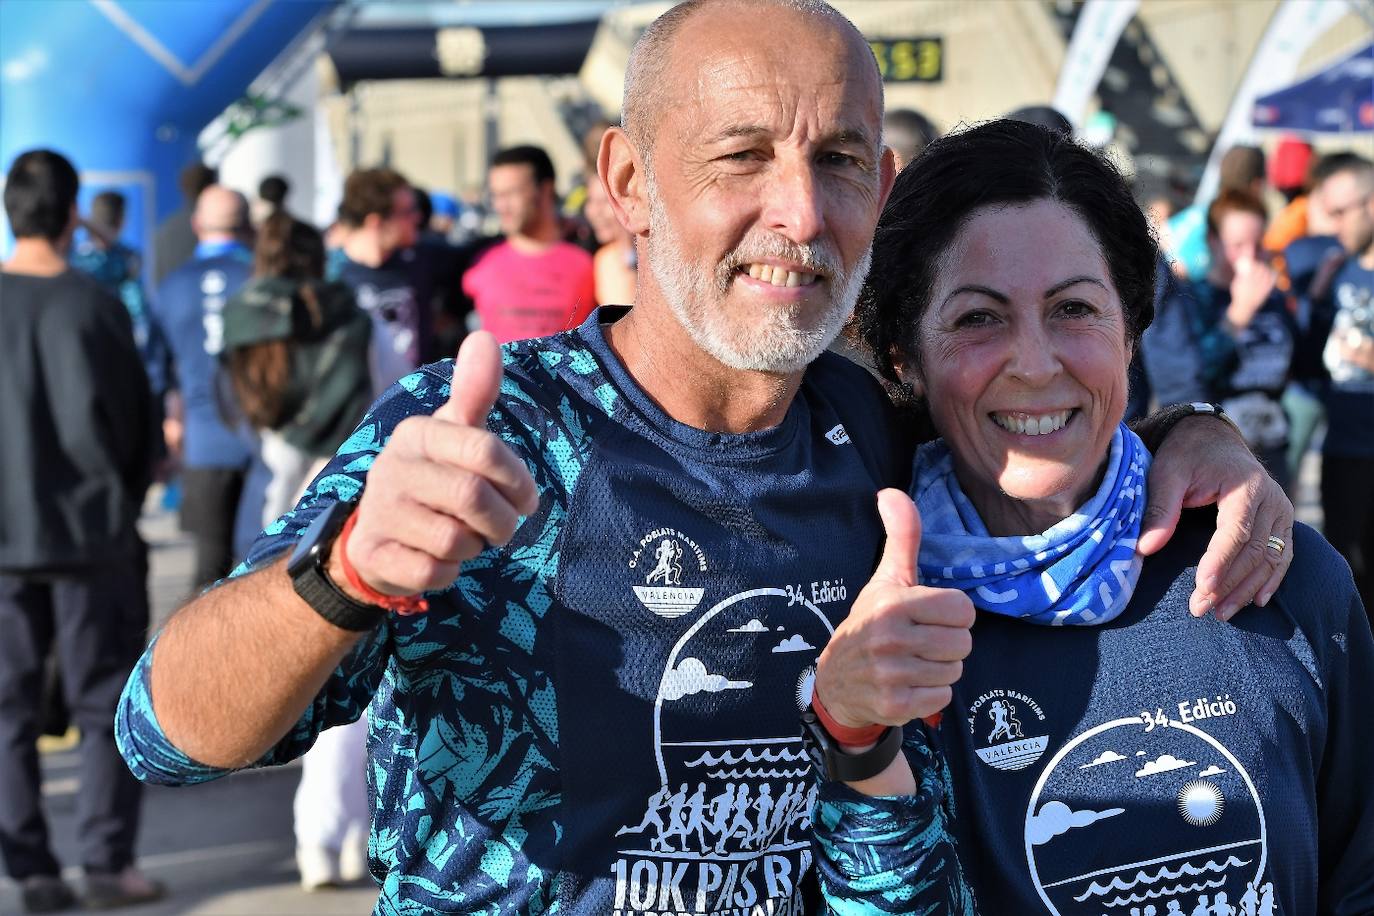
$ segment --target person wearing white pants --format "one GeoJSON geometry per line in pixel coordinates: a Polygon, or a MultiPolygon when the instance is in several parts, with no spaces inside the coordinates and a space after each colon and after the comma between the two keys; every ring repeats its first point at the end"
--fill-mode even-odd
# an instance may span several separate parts
{"type": "Polygon", "coordinates": [[[297,860],[302,888],[308,891],[361,881],[367,877],[367,842],[371,815],[365,779],[367,724],[365,716],[352,723],[323,731],[313,747],[302,757],[302,774],[293,805],[297,860]]]}

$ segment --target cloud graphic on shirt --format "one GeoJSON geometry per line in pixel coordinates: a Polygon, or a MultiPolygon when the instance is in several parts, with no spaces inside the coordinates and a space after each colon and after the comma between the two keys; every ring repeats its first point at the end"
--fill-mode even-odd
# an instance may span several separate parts
{"type": "Polygon", "coordinates": [[[1095,758],[1089,763],[1079,766],[1079,769],[1085,769],[1116,762],[1127,759],[1124,755],[1118,753],[1112,750],[1107,750],[1095,758]]]}
{"type": "Polygon", "coordinates": [[[1164,754],[1152,761],[1147,761],[1141,769],[1135,773],[1137,778],[1154,775],[1196,765],[1195,761],[1182,760],[1169,754],[1164,754]]]}
{"type": "Polygon", "coordinates": [[[743,626],[728,629],[727,632],[732,633],[755,633],[768,632],[768,628],[757,618],[752,618],[743,626]]]}
{"type": "Polygon", "coordinates": [[[799,634],[796,634],[783,640],[771,650],[774,653],[784,653],[811,650],[815,648],[806,641],[804,637],[799,634]]]}
{"type": "Polygon", "coordinates": [[[730,680],[721,675],[709,673],[704,664],[696,658],[686,657],[680,662],[677,667],[666,672],[660,690],[660,696],[664,699],[672,701],[701,692],[715,693],[735,689],[747,689],[753,686],[752,682],[730,680]]]}
{"type": "Polygon", "coordinates": [[[1038,814],[1031,816],[1026,823],[1026,836],[1033,845],[1043,845],[1055,837],[1063,834],[1071,829],[1085,827],[1098,821],[1124,813],[1124,808],[1112,808],[1100,812],[1089,810],[1074,811],[1067,805],[1058,801],[1050,801],[1041,808],[1038,814]]]}
{"type": "Polygon", "coordinates": [[[1207,777],[1221,774],[1228,771],[1213,764],[1198,774],[1199,777],[1207,777]]]}

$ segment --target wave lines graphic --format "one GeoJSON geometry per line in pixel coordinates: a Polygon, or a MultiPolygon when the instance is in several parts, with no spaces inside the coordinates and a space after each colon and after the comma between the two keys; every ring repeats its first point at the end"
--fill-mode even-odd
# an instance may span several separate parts
{"type": "Polygon", "coordinates": [[[1114,877],[1107,885],[1101,885],[1093,881],[1082,895],[1073,898],[1080,903],[1092,896],[1103,896],[1114,891],[1129,891],[1141,884],[1152,884],[1164,880],[1176,880],[1185,876],[1196,877],[1210,872],[1219,874],[1233,867],[1240,867],[1250,864],[1250,860],[1240,860],[1234,856],[1229,856],[1225,862],[1220,863],[1210,860],[1200,867],[1185,862],[1176,871],[1172,871],[1166,866],[1161,867],[1159,871],[1153,875],[1147,874],[1144,870],[1138,871],[1132,880],[1126,881],[1119,877],[1114,877]]]}
{"type": "Polygon", "coordinates": [[[805,750],[792,751],[784,748],[777,750],[765,749],[758,751],[750,748],[737,755],[727,750],[718,755],[707,751],[697,758],[686,763],[687,767],[728,765],[732,766],[741,763],[761,763],[798,762],[807,761],[805,750]]]}
{"type": "Polygon", "coordinates": [[[1138,894],[1133,894],[1128,897],[1116,897],[1110,900],[1103,901],[1103,905],[1110,908],[1145,902],[1163,897],[1209,890],[1225,886],[1226,882],[1223,878],[1189,885],[1179,885],[1172,887],[1163,887],[1138,894]]]}
{"type": "Polygon", "coordinates": [[[808,766],[796,769],[734,768],[726,770],[713,770],[707,772],[707,776],[714,779],[743,779],[754,778],[758,779],[779,778],[800,778],[809,776],[812,771],[808,766]]]}

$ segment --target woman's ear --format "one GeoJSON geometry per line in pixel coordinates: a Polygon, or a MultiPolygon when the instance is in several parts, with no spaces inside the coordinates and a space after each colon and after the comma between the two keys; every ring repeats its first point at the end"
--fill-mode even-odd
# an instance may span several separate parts
{"type": "Polygon", "coordinates": [[[918,398],[923,398],[923,388],[918,374],[909,364],[906,358],[895,344],[889,348],[889,359],[897,376],[901,382],[909,388],[913,397],[918,398]]]}

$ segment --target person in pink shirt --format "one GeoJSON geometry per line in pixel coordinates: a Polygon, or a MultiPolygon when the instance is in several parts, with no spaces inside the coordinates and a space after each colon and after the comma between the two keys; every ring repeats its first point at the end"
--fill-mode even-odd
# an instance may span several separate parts
{"type": "Polygon", "coordinates": [[[472,300],[483,329],[490,331],[502,343],[548,335],[580,325],[595,306],[592,258],[585,250],[562,240],[555,199],[553,165],[546,152],[536,146],[519,146],[500,151],[493,159],[488,176],[489,194],[506,240],[481,253],[463,277],[463,290],[472,300]]]}

